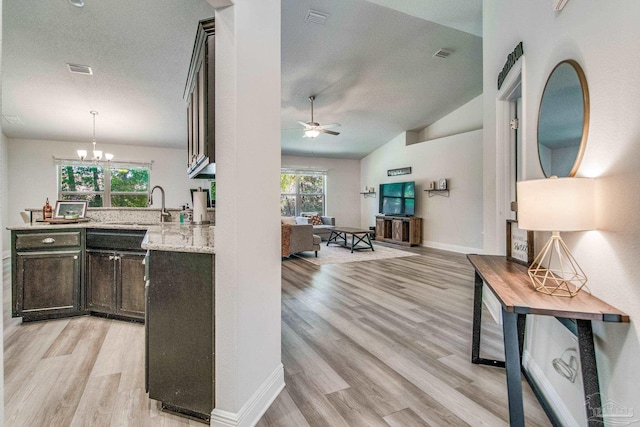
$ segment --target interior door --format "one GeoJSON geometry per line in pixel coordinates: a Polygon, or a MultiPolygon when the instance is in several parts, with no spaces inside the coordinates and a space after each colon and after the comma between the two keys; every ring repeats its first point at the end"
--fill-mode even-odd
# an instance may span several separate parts
{"type": "Polygon", "coordinates": [[[522,157],[523,150],[522,141],[519,131],[521,127],[520,113],[522,110],[522,100],[520,87],[518,88],[510,99],[510,115],[511,119],[509,124],[510,128],[509,159],[509,196],[507,201],[508,205],[506,211],[506,217],[513,220],[517,220],[517,189],[516,182],[522,179],[523,162],[522,157]]]}

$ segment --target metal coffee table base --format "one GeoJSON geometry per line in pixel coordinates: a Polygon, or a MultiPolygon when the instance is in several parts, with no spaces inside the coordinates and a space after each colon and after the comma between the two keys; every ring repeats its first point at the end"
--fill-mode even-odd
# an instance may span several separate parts
{"type": "Polygon", "coordinates": [[[331,243],[350,249],[352,254],[356,250],[363,250],[369,249],[375,251],[369,236],[369,230],[365,230],[354,228],[345,227],[343,228],[334,228],[331,233],[327,242],[327,247],[331,243]],[[351,234],[351,240],[349,245],[347,235],[351,234]],[[362,243],[362,245],[358,244],[362,243]]]}

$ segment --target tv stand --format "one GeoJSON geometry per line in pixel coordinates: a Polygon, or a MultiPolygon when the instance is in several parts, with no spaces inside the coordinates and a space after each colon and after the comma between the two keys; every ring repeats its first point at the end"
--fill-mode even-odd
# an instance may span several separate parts
{"type": "Polygon", "coordinates": [[[413,246],[421,244],[422,238],[422,218],[413,216],[400,216],[378,215],[376,218],[376,240],[407,246],[413,246]]]}

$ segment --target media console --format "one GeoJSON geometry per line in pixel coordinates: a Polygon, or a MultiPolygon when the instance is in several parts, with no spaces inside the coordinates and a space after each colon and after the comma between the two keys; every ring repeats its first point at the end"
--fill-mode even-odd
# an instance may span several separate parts
{"type": "Polygon", "coordinates": [[[400,216],[378,215],[376,218],[376,240],[383,241],[408,246],[420,245],[422,239],[422,218],[413,216],[400,216]]]}

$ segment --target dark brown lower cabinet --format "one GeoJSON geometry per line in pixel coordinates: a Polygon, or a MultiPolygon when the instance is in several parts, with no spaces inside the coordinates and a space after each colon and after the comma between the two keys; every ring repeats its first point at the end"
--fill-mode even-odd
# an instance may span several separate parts
{"type": "Polygon", "coordinates": [[[82,233],[78,230],[66,230],[62,232],[12,232],[12,317],[21,317],[26,321],[46,319],[81,314],[81,302],[82,264],[83,253],[82,246],[82,233]]]}
{"type": "Polygon", "coordinates": [[[154,251],[150,251],[148,258],[149,274],[146,329],[147,384],[150,398],[160,401],[164,409],[208,420],[214,404],[214,258],[213,254],[154,251]]]}
{"type": "Polygon", "coordinates": [[[138,320],[144,320],[144,288],[145,284],[144,275],[144,253],[135,253],[87,250],[87,271],[86,275],[87,293],[87,309],[92,312],[115,315],[138,320]]]}

